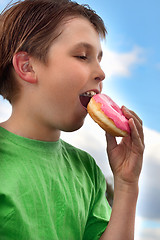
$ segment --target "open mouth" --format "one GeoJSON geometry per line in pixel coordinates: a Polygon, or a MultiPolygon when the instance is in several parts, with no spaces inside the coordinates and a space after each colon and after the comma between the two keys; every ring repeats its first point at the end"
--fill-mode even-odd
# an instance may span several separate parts
{"type": "Polygon", "coordinates": [[[93,96],[97,94],[97,92],[93,91],[88,91],[82,94],[80,94],[80,101],[84,108],[87,109],[87,106],[90,100],[93,96]]]}

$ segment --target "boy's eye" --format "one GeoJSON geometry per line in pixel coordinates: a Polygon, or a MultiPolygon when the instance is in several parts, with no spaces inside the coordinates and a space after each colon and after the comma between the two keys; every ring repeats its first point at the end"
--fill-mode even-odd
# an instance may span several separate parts
{"type": "Polygon", "coordinates": [[[77,56],[75,57],[79,58],[83,60],[86,60],[87,58],[87,56],[83,55],[81,56],[77,56]]]}

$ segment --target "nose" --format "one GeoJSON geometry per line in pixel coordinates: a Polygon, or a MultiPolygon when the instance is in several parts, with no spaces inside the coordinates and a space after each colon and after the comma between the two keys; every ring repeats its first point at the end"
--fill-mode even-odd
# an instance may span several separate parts
{"type": "Polygon", "coordinates": [[[98,64],[98,65],[96,69],[95,76],[95,78],[94,79],[98,81],[103,81],[105,78],[105,74],[101,67],[99,63],[98,64]]]}

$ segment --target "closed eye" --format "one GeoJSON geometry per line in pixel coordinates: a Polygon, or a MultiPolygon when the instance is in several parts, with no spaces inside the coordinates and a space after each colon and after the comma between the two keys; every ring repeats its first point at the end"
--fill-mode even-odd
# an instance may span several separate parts
{"type": "Polygon", "coordinates": [[[75,56],[78,58],[83,60],[87,60],[87,56],[75,56]]]}

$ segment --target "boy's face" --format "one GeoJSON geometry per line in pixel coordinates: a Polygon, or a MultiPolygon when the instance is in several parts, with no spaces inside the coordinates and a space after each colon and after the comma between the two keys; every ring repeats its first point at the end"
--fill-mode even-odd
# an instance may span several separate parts
{"type": "Polygon", "coordinates": [[[34,101],[36,98],[36,104],[40,104],[37,108],[37,112],[41,121],[47,125],[53,128],[65,131],[73,131],[79,129],[83,124],[84,119],[87,114],[86,110],[82,105],[80,99],[80,95],[88,91],[95,91],[98,93],[101,89],[101,82],[105,76],[100,66],[102,54],[101,46],[99,36],[97,32],[88,20],[81,18],[75,18],[70,20],[62,26],[62,33],[53,43],[49,51],[47,65],[43,64],[36,60],[34,68],[38,81],[37,88],[34,94],[34,101]]]}

